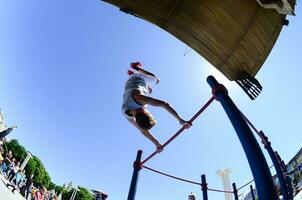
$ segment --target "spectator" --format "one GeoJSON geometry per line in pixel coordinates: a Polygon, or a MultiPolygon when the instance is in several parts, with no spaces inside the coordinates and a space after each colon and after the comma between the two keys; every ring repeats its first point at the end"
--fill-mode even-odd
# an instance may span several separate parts
{"type": "Polygon", "coordinates": [[[0,169],[2,169],[2,164],[4,161],[4,159],[2,155],[4,154],[4,150],[1,146],[0,148],[0,164],[1,168],[0,169]]]}
{"type": "Polygon", "coordinates": [[[16,160],[15,158],[12,158],[8,165],[6,172],[6,176],[8,179],[10,172],[11,174],[11,171],[15,168],[16,160]]]}
{"type": "Polygon", "coordinates": [[[302,163],[299,163],[293,170],[285,173],[283,173],[287,176],[289,176],[294,174],[300,171],[301,173],[302,171],[302,163]]]}
{"type": "Polygon", "coordinates": [[[13,127],[7,128],[7,129],[2,131],[1,133],[0,131],[0,139],[3,139],[4,138],[15,129],[18,127],[15,125],[11,126],[13,127]]]}
{"type": "Polygon", "coordinates": [[[6,186],[9,190],[10,188],[9,187],[13,188],[12,189],[11,191],[14,193],[16,189],[16,186],[8,182],[7,184],[6,182],[6,186]]]}
{"type": "Polygon", "coordinates": [[[17,173],[16,173],[14,178],[12,179],[14,182],[17,188],[19,188],[22,181],[22,170],[20,169],[18,169],[17,173]]]}
{"type": "Polygon", "coordinates": [[[4,176],[7,176],[9,170],[10,170],[9,166],[11,163],[13,158],[12,157],[12,151],[8,151],[10,152],[6,153],[5,157],[2,164],[1,168],[4,176]]]}
{"type": "Polygon", "coordinates": [[[51,199],[54,200],[59,200],[58,196],[56,195],[51,199]]]}
{"type": "Polygon", "coordinates": [[[30,174],[27,178],[25,184],[26,190],[26,194],[25,198],[28,199],[29,194],[31,194],[33,185],[33,180],[34,174],[30,174]]]}
{"type": "MultiPolygon", "coordinates": [[[[8,180],[11,181],[15,178],[16,175],[20,168],[20,162],[18,161],[16,165],[12,166],[12,168],[8,176],[8,180]]],[[[13,164],[15,163],[13,162],[12,162],[13,164]]]]}
{"type": "Polygon", "coordinates": [[[34,198],[36,200],[44,200],[44,196],[46,191],[46,188],[44,187],[40,187],[40,189],[35,193],[34,198]]]}

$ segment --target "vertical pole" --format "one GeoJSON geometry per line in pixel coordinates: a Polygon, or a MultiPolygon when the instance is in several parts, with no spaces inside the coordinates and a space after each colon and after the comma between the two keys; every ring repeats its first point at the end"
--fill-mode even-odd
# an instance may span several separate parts
{"type": "Polygon", "coordinates": [[[201,177],[202,186],[201,184],[202,189],[201,187],[203,194],[203,200],[208,200],[207,190],[207,186],[206,177],[204,173],[201,177]]]}
{"type": "Polygon", "coordinates": [[[128,199],[126,200],[135,200],[136,187],[138,179],[139,171],[141,170],[141,166],[140,166],[142,154],[142,150],[138,150],[137,154],[136,159],[133,166],[134,168],[132,177],[129,191],[128,195],[128,199]]]}
{"type": "Polygon", "coordinates": [[[239,200],[238,195],[238,191],[236,187],[236,184],[234,183],[231,185],[233,186],[233,190],[234,198],[235,200],[239,200]]]}
{"type": "MultiPolygon", "coordinates": [[[[288,176],[285,177],[285,178],[288,194],[290,200],[292,200],[294,198],[293,193],[292,182],[290,177],[288,176]]],[[[287,172],[287,168],[285,163],[284,162],[281,158],[277,151],[275,151],[275,154],[277,158],[279,163],[280,163],[281,167],[283,173],[287,172]]]]}
{"type": "Polygon", "coordinates": [[[255,182],[258,193],[259,199],[264,200],[277,200],[278,198],[275,192],[272,177],[268,166],[262,151],[257,141],[238,108],[236,106],[228,95],[228,93],[226,89],[223,85],[219,84],[213,76],[209,76],[207,79],[208,84],[211,86],[213,95],[221,104],[232,124],[235,130],[243,148],[249,163],[255,182]]]}
{"type": "Polygon", "coordinates": [[[288,192],[290,200],[293,200],[294,196],[293,193],[292,182],[291,178],[287,176],[286,179],[286,181],[289,193],[288,192]]]}
{"type": "Polygon", "coordinates": [[[30,152],[27,152],[27,156],[23,162],[22,163],[20,169],[23,170],[30,159],[31,157],[32,159],[32,156],[30,152]]]}
{"type": "Polygon", "coordinates": [[[278,179],[279,179],[280,187],[283,198],[283,200],[290,200],[289,197],[287,188],[286,183],[281,166],[281,162],[279,162],[279,161],[276,154],[272,148],[271,144],[268,139],[268,137],[262,132],[264,131],[260,131],[259,133],[265,148],[267,151],[272,161],[276,171],[278,179]]]}
{"type": "Polygon", "coordinates": [[[252,200],[256,200],[255,197],[254,190],[252,185],[250,185],[250,190],[252,198],[252,200]]]}

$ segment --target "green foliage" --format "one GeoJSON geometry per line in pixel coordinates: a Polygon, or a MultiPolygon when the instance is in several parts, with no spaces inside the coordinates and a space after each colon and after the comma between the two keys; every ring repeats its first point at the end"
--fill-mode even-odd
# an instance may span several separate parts
{"type": "MultiPolygon", "coordinates": [[[[79,187],[78,186],[79,190],[76,195],[75,200],[93,200],[94,198],[92,194],[87,189],[83,187],[79,187]]],[[[71,191],[66,192],[68,191],[63,191],[62,198],[63,200],[67,200],[70,199],[71,196],[73,192],[73,190],[69,190],[71,191]]]]}
{"type": "Polygon", "coordinates": [[[57,194],[61,194],[63,191],[63,187],[61,186],[55,185],[55,188],[54,188],[57,194]]]}
{"type": "Polygon", "coordinates": [[[93,200],[93,196],[87,189],[83,187],[79,187],[80,191],[78,191],[76,196],[75,200],[93,200]]]}
{"type": "Polygon", "coordinates": [[[71,197],[73,190],[68,191],[64,190],[63,189],[62,198],[64,200],[69,200],[71,197]]]}
{"type": "MultiPolygon", "coordinates": [[[[38,157],[34,156],[30,158],[26,166],[25,165],[26,175],[29,176],[30,174],[34,174],[33,183],[35,187],[43,186],[50,190],[55,189],[56,193],[58,194],[62,193],[63,200],[67,200],[71,197],[73,190],[69,191],[65,191],[64,192],[63,187],[57,185],[52,182],[50,177],[43,164],[38,157]]],[[[16,160],[22,162],[26,158],[27,154],[27,152],[25,148],[21,145],[19,143],[17,140],[14,139],[10,141],[5,143],[4,148],[5,152],[7,152],[11,150],[13,154],[13,157],[17,159],[16,160]]],[[[87,189],[83,187],[79,187],[79,191],[77,193],[75,200],[94,200],[93,196],[87,189]]]]}
{"type": "MultiPolygon", "coordinates": [[[[28,162],[25,168],[26,172],[26,175],[32,174],[33,172],[34,176],[33,182],[35,186],[43,186],[47,188],[51,187],[54,188],[54,187],[51,182],[51,179],[49,175],[41,161],[35,156],[33,156],[28,162]]],[[[10,150],[12,151],[14,159],[15,157],[17,161],[18,161],[22,162],[26,157],[27,156],[27,152],[25,148],[21,145],[19,143],[17,140],[14,139],[10,141],[5,143],[6,152],[10,150]]]]}
{"type": "Polygon", "coordinates": [[[26,149],[21,145],[19,143],[16,139],[14,139],[8,142],[6,142],[6,151],[7,151],[11,150],[13,154],[13,157],[17,159],[16,160],[21,162],[22,161],[26,158],[27,154],[26,149]]]}
{"type": "Polygon", "coordinates": [[[49,188],[51,181],[50,177],[44,166],[40,160],[35,156],[32,157],[34,158],[32,158],[35,163],[34,180],[33,178],[34,185],[39,186],[46,186],[44,187],[49,188]]]}
{"type": "Polygon", "coordinates": [[[28,175],[36,173],[35,172],[36,164],[35,160],[31,158],[28,162],[26,166],[25,167],[27,177],[28,175]]]}
{"type": "Polygon", "coordinates": [[[56,186],[52,181],[50,181],[48,189],[51,190],[55,189],[55,185],[56,186]]]}

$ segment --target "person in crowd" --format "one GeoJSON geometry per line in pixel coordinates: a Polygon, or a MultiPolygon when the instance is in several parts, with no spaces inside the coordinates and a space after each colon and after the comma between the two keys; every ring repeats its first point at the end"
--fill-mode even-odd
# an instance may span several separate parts
{"type": "Polygon", "coordinates": [[[11,175],[12,171],[15,167],[16,163],[16,159],[14,158],[12,158],[8,165],[8,167],[6,173],[6,177],[8,180],[10,173],[11,175]]]}
{"type": "Polygon", "coordinates": [[[36,191],[34,195],[34,200],[44,200],[46,188],[42,186],[39,188],[40,189],[36,191]]]}
{"type": "Polygon", "coordinates": [[[302,172],[302,163],[299,163],[293,170],[288,172],[284,173],[284,175],[289,176],[290,176],[296,173],[301,172],[302,172]]]}
{"type": "Polygon", "coordinates": [[[54,195],[54,198],[53,196],[51,200],[59,200],[59,199],[57,195],[54,195]]]}
{"type": "Polygon", "coordinates": [[[9,189],[14,193],[16,191],[17,187],[13,184],[9,182],[7,182],[6,185],[7,188],[9,189]]]}
{"type": "Polygon", "coordinates": [[[15,129],[18,127],[15,125],[11,126],[13,127],[7,128],[7,129],[2,131],[1,133],[0,131],[0,139],[4,138],[9,134],[15,129]]]}
{"type": "Polygon", "coordinates": [[[2,164],[4,161],[4,156],[3,158],[4,150],[1,146],[0,148],[0,169],[2,172],[2,164]]]}
{"type": "Polygon", "coordinates": [[[10,167],[11,164],[13,159],[12,157],[13,155],[12,156],[12,151],[8,151],[10,152],[7,152],[3,161],[2,164],[1,168],[4,176],[7,177],[8,173],[9,173],[10,167]]]}
{"type": "MultiPolygon", "coordinates": [[[[8,180],[11,182],[15,177],[15,176],[19,170],[20,168],[20,163],[18,160],[17,163],[13,166],[12,167],[12,168],[8,176],[8,180]]],[[[15,159],[14,160],[15,162],[15,159]]]]}
{"type": "Polygon", "coordinates": [[[14,184],[15,184],[17,188],[20,188],[21,184],[23,180],[23,170],[19,169],[18,169],[17,173],[16,173],[14,178],[12,180],[14,184]]]}
{"type": "Polygon", "coordinates": [[[34,175],[33,173],[31,174],[28,176],[27,176],[25,184],[26,190],[26,194],[25,198],[28,199],[29,195],[32,193],[33,183],[33,179],[34,175]]]}

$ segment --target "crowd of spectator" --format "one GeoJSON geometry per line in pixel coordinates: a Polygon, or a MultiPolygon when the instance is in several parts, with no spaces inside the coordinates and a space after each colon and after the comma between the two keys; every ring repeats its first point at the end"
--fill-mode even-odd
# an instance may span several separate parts
{"type": "Polygon", "coordinates": [[[53,192],[51,191],[47,191],[47,189],[43,186],[38,188],[34,187],[33,182],[34,174],[28,174],[26,177],[25,169],[21,168],[20,163],[20,161],[16,160],[13,156],[13,151],[8,151],[5,155],[3,147],[2,149],[3,140],[0,143],[0,172],[2,175],[7,181],[6,185],[13,193],[18,192],[26,199],[29,200],[59,200],[58,196],[53,192]]]}

